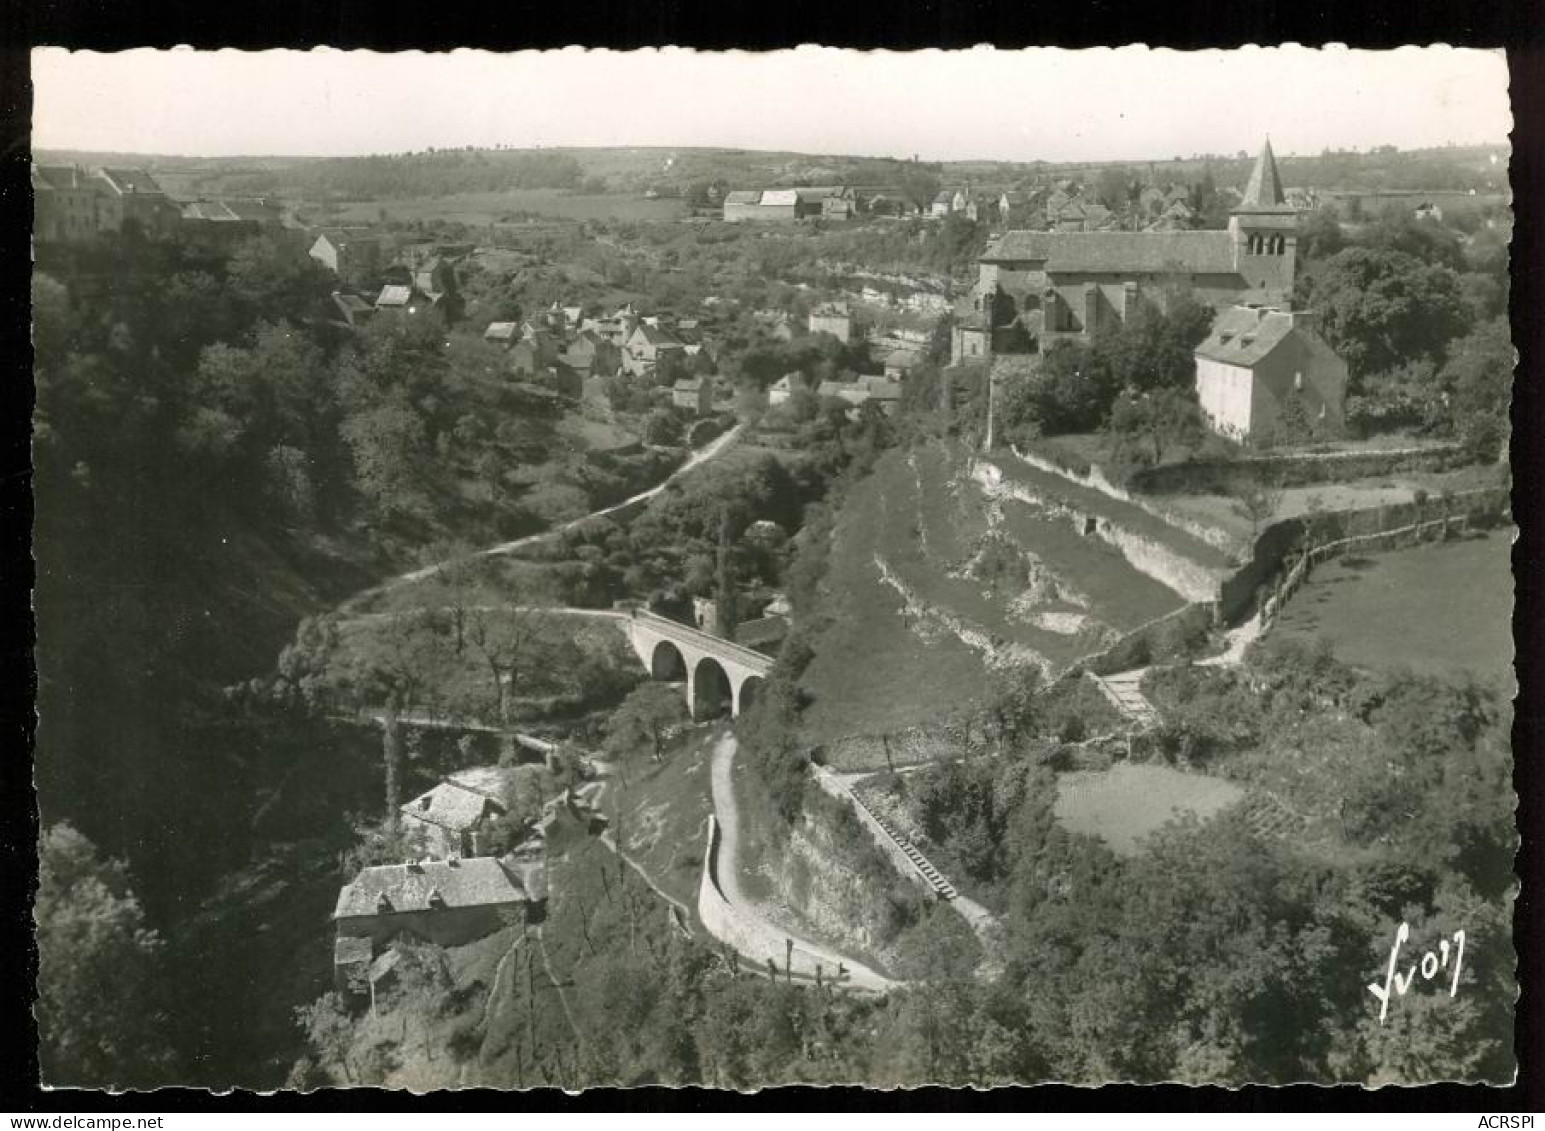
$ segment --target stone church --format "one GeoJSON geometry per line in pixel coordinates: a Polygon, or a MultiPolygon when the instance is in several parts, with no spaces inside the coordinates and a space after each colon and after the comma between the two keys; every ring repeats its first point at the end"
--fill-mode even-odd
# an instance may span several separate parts
{"type": "Polygon", "coordinates": [[[1119,231],[1008,231],[989,245],[979,261],[979,278],[952,334],[951,364],[985,361],[992,353],[1042,351],[1060,338],[1089,338],[1101,328],[1121,324],[1146,300],[1163,307],[1168,291],[1179,286],[1218,310],[1241,304],[1283,308],[1290,304],[1295,274],[1297,211],[1286,200],[1269,140],[1259,154],[1241,200],[1232,210],[1227,230],[1123,232],[1119,231]]]}

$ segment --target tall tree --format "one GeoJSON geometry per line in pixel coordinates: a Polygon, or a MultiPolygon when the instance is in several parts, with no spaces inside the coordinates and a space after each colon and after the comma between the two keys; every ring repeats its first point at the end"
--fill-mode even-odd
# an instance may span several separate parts
{"type": "Polygon", "coordinates": [[[171,1062],[162,1028],[166,1021],[156,997],[157,966],[163,942],[146,924],[142,908],[130,887],[124,864],[100,858],[94,846],[68,823],[46,829],[39,843],[39,885],[34,911],[40,961],[37,1004],[42,1076],[49,1085],[150,1088],[164,1083],[171,1062]]]}

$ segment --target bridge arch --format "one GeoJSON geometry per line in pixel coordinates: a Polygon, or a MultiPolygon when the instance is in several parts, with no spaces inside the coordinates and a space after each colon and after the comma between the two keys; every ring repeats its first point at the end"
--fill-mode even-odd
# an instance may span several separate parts
{"type": "Polygon", "coordinates": [[[736,716],[742,715],[752,707],[760,699],[765,687],[765,681],[763,677],[750,675],[742,679],[739,685],[735,690],[735,697],[734,712],[736,716]]]}
{"type": "Polygon", "coordinates": [[[685,682],[686,699],[695,719],[725,714],[737,715],[756,698],[775,662],[773,657],[734,642],[710,635],[692,626],[673,621],[643,609],[628,612],[625,632],[637,658],[655,680],[685,682]]]}
{"type": "Polygon", "coordinates": [[[656,643],[652,650],[649,663],[651,678],[655,680],[679,682],[688,679],[687,662],[680,648],[671,641],[662,639],[656,643]]]}
{"type": "Polygon", "coordinates": [[[704,720],[727,714],[734,714],[737,696],[729,675],[722,664],[712,656],[703,656],[696,664],[690,681],[691,713],[694,720],[704,720]]]}

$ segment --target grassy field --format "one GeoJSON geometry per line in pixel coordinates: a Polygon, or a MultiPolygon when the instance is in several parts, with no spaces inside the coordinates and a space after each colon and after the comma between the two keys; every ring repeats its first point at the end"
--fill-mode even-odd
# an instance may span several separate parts
{"type": "Polygon", "coordinates": [[[1511,625],[1513,598],[1510,534],[1493,534],[1332,561],[1317,567],[1308,584],[1289,602],[1274,632],[1304,639],[1329,638],[1343,661],[1375,668],[1410,667],[1420,672],[1442,674],[1468,670],[1484,677],[1508,677],[1514,652],[1511,625]]]}
{"type": "Polygon", "coordinates": [[[558,189],[528,189],[497,192],[464,193],[425,198],[357,201],[330,206],[326,221],[335,224],[380,222],[383,211],[389,220],[444,220],[485,227],[515,213],[526,212],[562,220],[579,221],[608,219],[631,221],[674,221],[687,215],[684,202],[678,199],[645,199],[642,195],[626,194],[585,195],[558,189]]]}
{"type": "Polygon", "coordinates": [[[888,454],[849,499],[836,535],[827,582],[831,623],[815,645],[816,657],[803,680],[815,701],[805,715],[814,741],[935,724],[981,699],[988,681],[984,659],[941,626],[925,622],[908,624],[901,595],[880,580],[874,557],[879,552],[893,573],[927,606],[944,611],[967,626],[1037,654],[1055,667],[1099,649],[1108,638],[1176,609],[1183,603],[1174,592],[1135,570],[1117,550],[1096,539],[1080,537],[1066,521],[1050,519],[1024,503],[1004,502],[1001,525],[994,527],[984,496],[964,472],[959,453],[939,445],[888,454]],[[1029,596],[1025,559],[1032,556],[1041,591],[1029,596]],[[986,547],[1005,565],[1001,575],[981,557],[986,547]]]}
{"type": "Polygon", "coordinates": [[[1042,471],[1011,457],[994,457],[991,461],[1001,469],[1006,481],[1016,481],[1039,493],[1042,497],[1061,500],[1082,511],[1105,518],[1119,526],[1159,544],[1205,568],[1223,570],[1230,568],[1233,562],[1223,552],[1137,506],[1112,497],[1092,488],[1086,488],[1063,477],[1042,471]]]}
{"type": "Polygon", "coordinates": [[[1070,830],[1098,837],[1119,855],[1132,856],[1142,851],[1142,840],[1176,817],[1189,813],[1204,820],[1245,796],[1242,788],[1221,779],[1151,765],[1119,763],[1106,771],[1068,773],[1059,777],[1055,814],[1070,830]]]}
{"type": "Polygon", "coordinates": [[[810,738],[819,743],[852,734],[872,733],[935,723],[980,696],[987,678],[982,658],[948,634],[923,640],[905,625],[900,596],[878,581],[873,556],[881,538],[883,497],[888,476],[878,472],[856,486],[844,506],[832,549],[825,606],[833,620],[815,642],[815,657],[801,681],[813,700],[804,716],[810,738]]]}
{"type": "Polygon", "coordinates": [[[685,732],[681,740],[666,751],[664,764],[656,767],[646,756],[626,771],[629,785],[619,789],[617,781],[610,782],[600,808],[609,816],[620,807],[622,842],[628,855],[642,867],[660,888],[692,909],[696,906],[708,817],[712,810],[709,759],[716,732],[693,728],[685,732]]]}
{"type": "MultiPolygon", "coordinates": [[[[1269,522],[1308,514],[1317,507],[1324,510],[1351,510],[1412,502],[1417,489],[1435,496],[1445,489],[1457,492],[1496,484],[1497,470],[1489,466],[1472,466],[1445,472],[1403,472],[1390,475],[1283,489],[1281,502],[1269,522]]],[[[1249,520],[1238,512],[1235,499],[1219,495],[1152,495],[1149,501],[1167,513],[1225,532],[1238,547],[1247,545],[1253,533],[1249,520]]]]}

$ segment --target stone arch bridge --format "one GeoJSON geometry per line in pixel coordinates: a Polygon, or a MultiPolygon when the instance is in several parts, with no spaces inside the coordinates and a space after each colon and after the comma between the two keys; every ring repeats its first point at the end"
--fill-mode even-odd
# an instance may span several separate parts
{"type": "Polygon", "coordinates": [[[753,703],[774,663],[773,657],[639,608],[628,613],[624,625],[630,644],[653,678],[660,680],[684,680],[688,704],[694,721],[720,714],[727,705],[732,716],[738,716],[753,703]]]}

